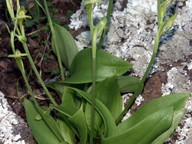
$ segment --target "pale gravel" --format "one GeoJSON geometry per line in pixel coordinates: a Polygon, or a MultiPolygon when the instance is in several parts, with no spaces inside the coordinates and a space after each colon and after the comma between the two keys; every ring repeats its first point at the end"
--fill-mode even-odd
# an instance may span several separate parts
{"type": "Polygon", "coordinates": [[[15,130],[14,126],[24,122],[19,116],[12,111],[8,103],[6,98],[5,98],[3,93],[1,91],[0,93],[0,143],[7,144],[25,144],[25,141],[21,139],[21,135],[19,134],[14,134],[14,130],[15,130]]]}

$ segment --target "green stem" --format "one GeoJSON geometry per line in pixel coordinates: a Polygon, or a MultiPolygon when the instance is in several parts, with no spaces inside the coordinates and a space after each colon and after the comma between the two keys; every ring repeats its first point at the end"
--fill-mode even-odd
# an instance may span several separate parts
{"type": "Polygon", "coordinates": [[[92,43],[92,91],[91,104],[92,102],[91,109],[91,127],[90,140],[90,144],[93,144],[94,126],[95,120],[95,111],[96,95],[96,73],[97,75],[96,70],[97,72],[96,65],[96,59],[97,43],[97,30],[96,28],[93,32],[92,43]]]}
{"type": "Polygon", "coordinates": [[[35,98],[34,94],[30,85],[27,78],[24,68],[21,68],[20,66],[20,62],[22,62],[16,59],[16,62],[19,67],[21,73],[27,88],[30,94],[31,95],[34,102],[37,107],[38,105],[38,104],[35,98]]]}
{"type": "Polygon", "coordinates": [[[161,0],[157,0],[157,4],[158,18],[158,27],[160,25],[162,20],[160,7],[161,5],[161,0]]]}
{"type": "Polygon", "coordinates": [[[148,76],[150,72],[155,61],[155,57],[156,57],[159,46],[159,41],[161,37],[160,33],[161,33],[159,29],[155,39],[155,43],[153,53],[150,61],[148,65],[147,70],[146,70],[144,75],[141,80],[141,83],[144,83],[148,76]]]}
{"type": "Polygon", "coordinates": [[[54,30],[53,25],[49,12],[47,5],[46,0],[42,0],[44,1],[45,10],[47,15],[48,20],[52,35],[54,45],[55,45],[56,54],[58,59],[58,62],[60,70],[62,80],[65,80],[65,73],[62,63],[60,53],[58,47],[58,45],[56,41],[56,35],[54,30]]]}
{"type": "Polygon", "coordinates": [[[143,90],[143,86],[152,68],[154,61],[155,63],[155,59],[159,46],[159,42],[161,35],[161,25],[158,29],[158,31],[155,39],[155,43],[152,56],[147,68],[145,72],[143,77],[142,78],[140,83],[137,87],[136,91],[135,91],[133,96],[131,98],[128,103],[125,107],[125,108],[116,120],[116,124],[120,123],[120,122],[125,114],[127,113],[128,109],[130,109],[130,108],[137,97],[142,91],[143,90]]]}
{"type": "Polygon", "coordinates": [[[17,59],[16,60],[16,61],[18,65],[20,70],[25,83],[27,88],[29,92],[32,97],[32,99],[34,103],[37,110],[44,120],[49,129],[53,132],[58,139],[58,140],[62,141],[65,139],[63,139],[59,136],[58,135],[55,129],[56,128],[51,127],[48,121],[47,121],[48,119],[46,118],[44,113],[43,113],[41,108],[40,108],[38,103],[36,99],[35,100],[35,96],[31,87],[27,78],[24,67],[20,65],[23,65],[23,61],[20,59],[21,60],[17,59]]]}
{"type": "Polygon", "coordinates": [[[160,36],[160,31],[159,29],[155,39],[155,43],[153,53],[151,59],[147,68],[144,75],[141,80],[140,84],[137,87],[136,91],[135,91],[133,96],[131,98],[128,103],[125,107],[125,108],[116,120],[116,124],[120,123],[120,122],[125,114],[127,113],[128,109],[130,109],[130,108],[137,97],[141,92],[142,92],[144,83],[149,74],[151,69],[152,69],[153,63],[155,62],[155,58],[158,50],[159,45],[159,41],[161,34],[160,36]]]}
{"type": "Polygon", "coordinates": [[[87,5],[86,8],[86,12],[88,16],[88,22],[90,29],[91,37],[93,34],[94,28],[93,21],[92,10],[93,12],[92,7],[92,5],[90,4],[91,5],[87,5]]]}
{"type": "Polygon", "coordinates": [[[42,79],[38,71],[37,70],[33,60],[31,56],[26,43],[24,42],[22,42],[22,44],[26,54],[27,54],[28,59],[31,66],[39,81],[45,92],[49,98],[51,102],[55,105],[57,105],[57,104],[53,98],[49,91],[45,85],[45,84],[42,79]]]}
{"type": "Polygon", "coordinates": [[[13,53],[14,54],[16,50],[15,51],[14,39],[15,37],[14,32],[11,32],[10,34],[10,38],[11,46],[13,53]]]}
{"type": "Polygon", "coordinates": [[[137,87],[137,88],[133,95],[126,106],[125,107],[123,111],[121,113],[116,120],[116,124],[118,125],[121,121],[124,116],[130,108],[134,102],[136,98],[141,92],[143,88],[143,84],[141,82],[137,87]]]}
{"type": "Polygon", "coordinates": [[[109,3],[107,13],[107,21],[106,28],[102,33],[98,46],[98,49],[100,49],[103,43],[104,39],[104,37],[109,27],[109,24],[112,11],[113,5],[113,0],[109,0],[109,3]]]}

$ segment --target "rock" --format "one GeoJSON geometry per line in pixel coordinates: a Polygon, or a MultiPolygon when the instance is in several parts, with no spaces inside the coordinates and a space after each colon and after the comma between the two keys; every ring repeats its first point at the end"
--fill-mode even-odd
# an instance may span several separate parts
{"type": "Polygon", "coordinates": [[[7,144],[35,144],[35,143],[32,136],[30,128],[28,127],[26,123],[21,117],[17,115],[13,112],[8,104],[8,103],[5,97],[4,98],[4,94],[0,92],[0,143],[7,144]]]}
{"type": "Polygon", "coordinates": [[[187,139],[185,143],[186,144],[192,144],[192,137],[191,137],[187,139]]]}

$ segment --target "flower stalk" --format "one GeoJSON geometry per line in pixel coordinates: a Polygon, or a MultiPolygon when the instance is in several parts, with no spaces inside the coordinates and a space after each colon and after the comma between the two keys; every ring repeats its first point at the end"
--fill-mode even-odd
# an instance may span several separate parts
{"type": "Polygon", "coordinates": [[[62,63],[60,54],[59,50],[58,45],[56,42],[56,36],[53,25],[49,12],[46,0],[43,0],[45,8],[45,10],[48,20],[52,35],[53,41],[55,46],[56,52],[57,57],[60,71],[61,75],[61,79],[64,80],[65,80],[65,73],[62,63]]]}
{"type": "Polygon", "coordinates": [[[141,80],[140,84],[138,85],[136,90],[128,103],[125,107],[125,108],[116,120],[116,124],[120,123],[120,122],[125,114],[127,113],[128,109],[130,109],[130,108],[135,100],[139,95],[142,92],[144,84],[149,75],[153,65],[155,61],[155,58],[157,54],[159,46],[160,39],[162,35],[163,34],[169,32],[169,31],[172,27],[175,19],[177,15],[177,14],[172,15],[174,16],[168,17],[166,13],[166,9],[172,4],[173,0],[169,1],[165,0],[161,1],[162,0],[158,0],[157,5],[158,3],[157,9],[158,7],[158,28],[157,33],[155,38],[155,42],[152,57],[151,55],[151,59],[145,72],[144,75],[141,80]]]}
{"type": "MultiPolygon", "coordinates": [[[[49,98],[51,102],[55,105],[57,105],[57,104],[53,98],[51,94],[45,85],[45,84],[42,79],[35,65],[30,53],[28,49],[27,42],[26,44],[27,39],[25,35],[25,29],[24,31],[23,21],[28,18],[30,18],[31,17],[26,15],[26,11],[24,7],[20,7],[19,1],[17,0],[17,12],[15,17],[13,10],[13,5],[11,1],[10,0],[6,0],[7,8],[8,6],[8,11],[13,21],[14,25],[14,29],[11,33],[10,31],[11,39],[11,44],[12,50],[14,54],[9,56],[10,57],[14,57],[19,65],[22,65],[21,64],[20,60],[18,63],[18,58],[21,59],[20,57],[24,56],[28,56],[27,57],[32,68],[39,81],[45,92],[49,98]],[[14,37],[17,37],[20,42],[21,42],[25,52],[25,54],[21,54],[18,50],[15,50],[14,39],[14,37]]],[[[21,66],[19,66],[21,72],[22,72],[22,77],[25,73],[23,71],[24,71],[21,66]]],[[[27,82],[25,77],[25,82],[27,82]]],[[[27,87],[29,88],[28,85],[27,87]]],[[[27,83],[26,84],[27,86],[27,83]]]]}
{"type": "Polygon", "coordinates": [[[105,30],[107,22],[107,18],[104,17],[96,26],[93,23],[93,18],[92,14],[93,8],[95,4],[101,3],[101,1],[99,0],[86,0],[84,3],[85,7],[86,5],[86,10],[87,12],[89,25],[91,34],[92,48],[92,86],[91,109],[91,125],[90,140],[90,144],[93,144],[94,131],[95,119],[95,112],[96,94],[96,88],[97,70],[97,62],[96,64],[97,58],[97,40],[101,38],[104,30],[105,30]]]}

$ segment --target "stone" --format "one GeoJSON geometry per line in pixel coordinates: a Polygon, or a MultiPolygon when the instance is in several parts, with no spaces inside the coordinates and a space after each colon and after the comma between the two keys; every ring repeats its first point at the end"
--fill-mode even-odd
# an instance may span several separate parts
{"type": "Polygon", "coordinates": [[[33,138],[32,137],[30,128],[28,127],[26,123],[21,117],[14,113],[8,103],[6,98],[5,98],[3,93],[1,91],[0,93],[0,143],[7,144],[28,144],[30,141],[30,144],[33,144],[34,142],[33,138]]]}

